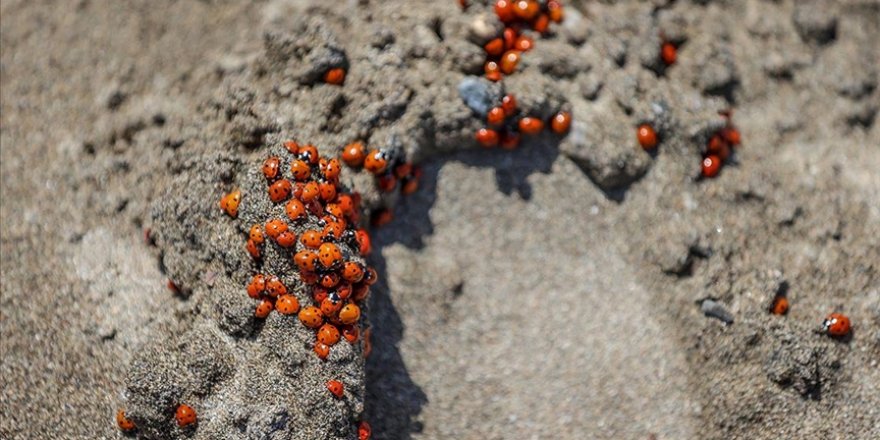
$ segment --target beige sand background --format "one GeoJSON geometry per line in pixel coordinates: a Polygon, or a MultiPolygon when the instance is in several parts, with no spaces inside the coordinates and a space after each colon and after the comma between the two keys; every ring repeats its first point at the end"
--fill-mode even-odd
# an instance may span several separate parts
{"type": "MultiPolygon", "coordinates": [[[[454,2],[342,2],[325,6],[298,1],[231,2],[169,1],[128,3],[92,0],[51,3],[4,0],[0,9],[0,135],[2,283],[0,302],[0,438],[117,438],[112,415],[131,398],[130,386],[151,371],[162,381],[166,356],[216,358],[213,346],[229,347],[231,371],[198,398],[205,411],[195,438],[352,438],[351,420],[362,415],[373,424],[375,438],[840,439],[880,438],[880,129],[877,124],[880,5],[870,1],[808,2],[781,1],[573,2],[565,26],[528,56],[509,86],[525,99],[544,94],[572,105],[576,122],[567,140],[540,138],[513,152],[475,150],[468,136],[479,123],[460,101],[456,87],[474,63],[466,28],[481,13],[479,2],[463,14],[454,2]],[[302,374],[276,383],[273,368],[307,350],[296,346],[282,354],[263,349],[263,332],[250,339],[231,336],[214,312],[219,301],[229,305],[244,273],[225,273],[240,262],[232,232],[213,209],[215,197],[261,159],[272,136],[307,136],[329,152],[350,138],[363,137],[379,143],[400,132],[408,152],[426,167],[423,189],[395,203],[396,220],[376,232],[374,263],[383,277],[370,308],[375,350],[364,367],[355,362],[338,365],[365,387],[362,400],[333,412],[300,388],[324,367],[306,365],[302,374]],[[711,181],[697,181],[700,137],[717,122],[710,115],[730,105],[745,140],[735,164],[711,181]],[[352,73],[342,91],[309,84],[307,63],[297,55],[280,57],[284,40],[314,48],[328,35],[346,50],[352,73]],[[825,314],[836,309],[851,315],[856,327],[851,341],[833,341],[817,332],[825,314]],[[636,149],[633,128],[644,119],[664,127],[663,142],[655,158],[636,149]],[[659,74],[655,63],[658,31],[682,42],[678,65],[659,74]],[[734,316],[731,326],[704,315],[699,305],[708,297],[734,316]],[[771,297],[786,290],[793,310],[783,318],[766,313],[771,297]],[[296,39],[298,30],[318,20],[328,33],[296,39]],[[183,299],[164,287],[170,276],[194,293],[183,299]],[[143,228],[155,230],[158,247],[144,244],[143,228]],[[264,411],[268,407],[291,422],[281,427],[264,411]]],[[[369,198],[376,195],[365,178],[352,183],[369,198]]],[[[176,438],[180,432],[163,430],[155,436],[176,438]]]]}

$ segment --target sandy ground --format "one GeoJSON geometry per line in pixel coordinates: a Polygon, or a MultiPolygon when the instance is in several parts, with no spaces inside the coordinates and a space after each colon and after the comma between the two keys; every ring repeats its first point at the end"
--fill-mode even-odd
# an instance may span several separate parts
{"type": "Polygon", "coordinates": [[[0,303],[0,438],[117,438],[112,414],[128,406],[145,421],[164,417],[156,392],[191,393],[204,418],[195,434],[161,429],[156,438],[352,438],[351,421],[362,416],[373,424],[375,438],[617,438],[868,439],[880,437],[880,141],[878,73],[880,8],[875,2],[584,2],[571,8],[565,25],[524,58],[522,71],[505,82],[526,107],[538,113],[570,105],[576,122],[565,140],[542,136],[514,152],[476,151],[470,135],[481,124],[458,97],[458,84],[482,62],[466,35],[482,4],[461,12],[455,2],[333,4],[310,9],[309,1],[121,3],[95,0],[54,4],[4,0],[0,14],[0,133],[2,288],[0,303]],[[213,203],[233,182],[242,183],[278,137],[305,137],[328,151],[356,137],[381,145],[395,143],[425,166],[424,188],[407,200],[381,200],[365,176],[350,177],[370,205],[395,205],[396,220],[376,232],[377,255],[371,257],[383,280],[371,300],[375,351],[366,364],[342,357],[332,364],[366,392],[337,407],[305,390],[328,371],[321,363],[290,367],[308,348],[270,344],[285,327],[277,320],[261,328],[237,319],[247,270],[232,222],[223,222],[213,203]],[[736,161],[712,181],[697,180],[701,145],[728,106],[745,139],[736,161]],[[351,71],[343,89],[314,84],[313,69],[342,52],[351,71]],[[824,316],[837,309],[853,317],[853,338],[835,342],[816,331],[824,316]],[[634,126],[647,120],[662,129],[659,153],[652,157],[635,147],[634,126]],[[680,44],[679,63],[663,72],[655,61],[660,32],[680,44]],[[734,317],[730,326],[701,313],[700,303],[715,300],[734,317]],[[769,300],[785,290],[793,305],[785,318],[767,314],[769,300]],[[175,295],[164,286],[172,277],[188,295],[175,295]],[[144,244],[143,228],[151,228],[157,246],[144,244]]]}

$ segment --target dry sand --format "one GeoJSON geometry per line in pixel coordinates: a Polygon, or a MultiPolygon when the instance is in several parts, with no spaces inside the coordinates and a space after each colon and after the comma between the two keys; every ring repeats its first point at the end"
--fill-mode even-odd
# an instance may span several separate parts
{"type": "Polygon", "coordinates": [[[468,28],[485,8],[478,1],[463,13],[454,1],[335,3],[316,7],[305,1],[226,2],[121,2],[90,0],[49,5],[5,0],[0,7],[0,133],[2,288],[0,303],[0,438],[117,438],[112,415],[125,406],[140,424],[142,436],[165,438],[353,438],[354,419],[370,420],[376,438],[872,439],[880,437],[880,142],[878,74],[880,5],[873,1],[803,2],[786,1],[572,2],[564,25],[523,58],[521,71],[504,82],[524,108],[539,115],[570,107],[576,120],[567,138],[540,137],[513,152],[477,151],[470,135],[481,123],[458,95],[462,79],[482,68],[479,48],[468,40],[468,28]],[[370,206],[395,205],[396,220],[376,232],[374,263],[382,276],[369,308],[375,351],[364,365],[352,350],[320,364],[305,344],[276,342],[304,337],[276,315],[262,327],[246,316],[251,306],[240,287],[250,271],[237,238],[242,224],[223,220],[214,205],[231,185],[247,185],[247,174],[280,139],[291,136],[316,143],[327,153],[353,138],[397,148],[425,166],[424,188],[406,200],[382,200],[363,174],[349,178],[370,206]],[[697,180],[701,144],[722,122],[716,111],[730,107],[745,139],[735,161],[716,180],[697,180]],[[852,339],[835,342],[817,331],[824,315],[835,310],[850,314],[856,326],[852,339]],[[194,403],[202,418],[194,433],[173,429],[167,412],[181,396],[194,403]],[[634,127],[644,121],[659,127],[662,142],[657,155],[649,155],[635,146],[634,127]],[[344,375],[353,392],[343,404],[315,391],[328,374],[344,375]],[[678,64],[664,71],[656,62],[660,33],[680,44],[678,64]],[[349,75],[342,89],[315,83],[328,62],[348,65],[349,75]],[[767,314],[770,299],[785,290],[793,305],[785,318],[767,314]],[[729,326],[700,312],[708,298],[734,318],[729,326]],[[164,286],[171,277],[185,292],[176,296],[164,286]],[[143,228],[150,228],[157,245],[144,244],[143,228]]]}

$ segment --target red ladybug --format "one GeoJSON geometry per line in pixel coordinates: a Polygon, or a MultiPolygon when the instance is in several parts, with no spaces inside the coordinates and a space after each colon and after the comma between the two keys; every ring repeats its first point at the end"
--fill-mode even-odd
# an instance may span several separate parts
{"type": "Polygon", "coordinates": [[[221,197],[219,204],[221,209],[228,215],[233,218],[236,218],[238,213],[238,209],[241,199],[241,191],[237,189],[221,197]]]}
{"type": "Polygon", "coordinates": [[[285,315],[289,315],[297,313],[299,311],[300,307],[299,303],[297,299],[294,295],[286,294],[278,297],[276,301],[275,308],[278,312],[285,315]]]}
{"type": "Polygon", "coordinates": [[[125,415],[125,410],[119,409],[116,415],[116,419],[119,429],[125,432],[133,431],[136,427],[135,423],[125,415]]]}
{"type": "Polygon", "coordinates": [[[263,299],[257,306],[255,310],[254,316],[258,318],[263,319],[267,317],[271,312],[274,308],[272,301],[268,299],[263,299]]]}
{"type": "MultiPolygon", "coordinates": [[[[358,428],[358,440],[369,440],[371,437],[371,428],[370,424],[365,421],[360,421],[358,428]]],[[[500,0],[503,1],[505,0],[500,0]]]]}
{"type": "Polygon", "coordinates": [[[177,422],[180,427],[185,427],[194,424],[197,420],[197,416],[195,410],[191,407],[185,404],[180,404],[176,410],[175,417],[177,422]]]}
{"type": "Polygon", "coordinates": [[[637,132],[637,137],[638,141],[642,148],[646,150],[650,150],[656,147],[658,143],[658,138],[656,132],[652,126],[648,124],[643,124],[638,127],[637,132]]]}
{"type": "Polygon", "coordinates": [[[344,395],[344,386],[342,382],[335,380],[330,380],[326,382],[327,389],[335,396],[338,398],[342,398],[344,395]]]}
{"type": "Polygon", "coordinates": [[[851,330],[851,321],[847,316],[840,313],[830,313],[825,319],[823,323],[823,329],[829,336],[836,337],[844,337],[850,334],[851,330]]]}
{"type": "Polygon", "coordinates": [[[272,202],[279,203],[289,198],[291,193],[293,189],[291,182],[286,179],[280,179],[269,186],[268,191],[269,196],[272,202]]]}
{"type": "Polygon", "coordinates": [[[721,168],[722,164],[722,160],[718,156],[714,155],[710,155],[703,159],[702,164],[702,175],[707,178],[711,178],[717,176],[721,168]]]}

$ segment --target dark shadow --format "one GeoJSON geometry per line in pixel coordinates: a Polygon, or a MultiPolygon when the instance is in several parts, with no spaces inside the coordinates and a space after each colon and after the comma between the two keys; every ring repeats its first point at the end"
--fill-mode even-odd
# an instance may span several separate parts
{"type": "Polygon", "coordinates": [[[366,378],[366,388],[365,407],[366,419],[371,425],[374,439],[410,439],[412,434],[421,432],[422,426],[417,417],[428,400],[421,388],[412,380],[400,353],[398,345],[403,336],[404,328],[403,323],[388,293],[388,288],[385,282],[387,272],[384,259],[378,256],[378,248],[370,259],[370,262],[378,272],[380,281],[372,288],[370,303],[370,312],[372,351],[366,362],[365,370],[366,378]]]}
{"type": "Polygon", "coordinates": [[[413,433],[421,432],[423,427],[418,418],[423,406],[428,402],[428,397],[412,379],[398,346],[406,329],[396,309],[386,283],[386,263],[381,256],[381,248],[398,242],[411,249],[424,248],[424,238],[434,233],[429,211],[436,202],[438,177],[441,169],[449,162],[457,162],[469,166],[495,169],[497,187],[507,195],[515,194],[525,199],[532,198],[532,189],[526,179],[535,172],[549,173],[558,155],[557,140],[539,138],[514,150],[470,150],[435,159],[423,164],[423,173],[418,192],[401,199],[395,209],[395,217],[390,224],[372,231],[374,250],[368,261],[378,271],[380,282],[373,286],[370,302],[370,319],[372,331],[372,352],[366,363],[366,378],[365,419],[372,425],[373,439],[410,439],[413,433]]]}

